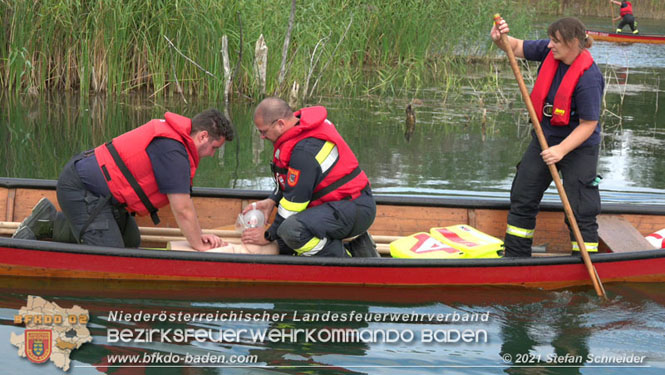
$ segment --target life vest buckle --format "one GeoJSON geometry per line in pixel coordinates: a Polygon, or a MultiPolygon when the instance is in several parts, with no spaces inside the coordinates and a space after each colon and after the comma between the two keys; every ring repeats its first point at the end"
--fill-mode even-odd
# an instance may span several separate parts
{"type": "Polygon", "coordinates": [[[543,107],[543,115],[547,117],[551,118],[553,114],[553,106],[552,104],[548,104],[546,103],[543,107]]]}

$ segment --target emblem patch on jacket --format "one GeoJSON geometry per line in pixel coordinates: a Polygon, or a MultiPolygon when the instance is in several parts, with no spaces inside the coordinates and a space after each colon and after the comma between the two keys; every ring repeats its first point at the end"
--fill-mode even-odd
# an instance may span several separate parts
{"type": "Polygon", "coordinates": [[[299,179],[300,171],[289,167],[288,170],[287,178],[287,182],[288,186],[293,187],[297,185],[299,179]]]}

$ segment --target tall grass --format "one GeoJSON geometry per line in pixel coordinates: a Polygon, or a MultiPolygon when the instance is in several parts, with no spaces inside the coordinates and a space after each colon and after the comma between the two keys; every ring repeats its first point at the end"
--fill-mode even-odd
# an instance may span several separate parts
{"type": "Polygon", "coordinates": [[[525,26],[530,15],[518,0],[387,0],[383,1],[355,0],[298,1],[288,60],[288,71],[282,88],[277,86],[283,40],[288,24],[290,0],[228,0],[126,0],[122,1],[44,0],[0,1],[0,14],[5,32],[0,34],[0,86],[11,92],[79,91],[85,95],[89,92],[125,93],[142,90],[154,95],[169,96],[177,93],[176,79],[185,95],[220,98],[223,90],[223,73],[220,49],[222,35],[228,35],[231,60],[233,65],[242,47],[243,57],[233,85],[235,95],[252,96],[257,92],[253,69],[254,43],[262,33],[269,48],[267,92],[285,94],[294,82],[309,88],[306,95],[367,94],[395,93],[421,89],[424,81],[440,80],[449,85],[454,81],[456,68],[464,69],[464,56],[484,54],[490,44],[488,35],[492,14],[497,11],[511,18],[513,29],[525,26]],[[212,74],[207,74],[182,56],[187,56],[212,74]],[[169,45],[165,38],[169,38],[181,54],[169,45]],[[243,22],[241,31],[238,14],[243,22]]]}

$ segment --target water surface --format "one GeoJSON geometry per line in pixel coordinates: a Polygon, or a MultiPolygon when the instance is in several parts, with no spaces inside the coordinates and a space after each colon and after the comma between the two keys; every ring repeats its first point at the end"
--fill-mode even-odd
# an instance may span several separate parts
{"type": "MultiPolygon", "coordinates": [[[[0,365],[10,373],[61,374],[51,363],[37,367],[18,357],[15,348],[7,343],[10,333],[22,330],[13,325],[13,316],[30,295],[39,295],[66,308],[76,304],[90,311],[93,342],[74,352],[72,374],[106,373],[127,374],[398,374],[662,374],[665,367],[665,290],[661,284],[606,284],[610,302],[601,302],[590,287],[557,291],[528,290],[516,288],[346,288],[238,285],[198,285],[7,279],[0,279],[0,335],[7,340],[0,350],[0,365]],[[320,329],[333,328],[414,332],[413,341],[332,343],[274,342],[243,340],[231,342],[141,343],[108,342],[108,330],[138,327],[161,329],[191,328],[200,329],[320,329]],[[363,320],[357,323],[307,322],[285,319],[274,322],[213,322],[145,323],[109,321],[110,311],[158,312],[241,312],[307,313],[446,314],[489,314],[487,322],[380,322],[363,320]],[[108,367],[109,355],[151,355],[155,353],[256,355],[256,367],[108,367]],[[487,343],[426,343],[421,339],[423,332],[454,329],[486,330],[487,343]],[[607,358],[645,357],[644,364],[608,366],[588,362],[552,365],[551,360],[582,357],[607,358]]],[[[517,162],[529,141],[530,128],[511,70],[499,62],[489,68],[469,66],[460,80],[461,90],[448,91],[435,82],[404,97],[318,98],[304,105],[326,105],[329,115],[356,153],[376,192],[389,194],[452,195],[507,198],[517,162]],[[409,143],[404,138],[405,106],[413,101],[418,123],[409,143]]],[[[602,120],[604,127],[599,172],[604,176],[600,187],[603,200],[644,204],[665,203],[665,157],[662,152],[665,139],[665,46],[611,44],[598,42],[591,50],[606,77],[607,89],[602,120]]],[[[6,147],[0,148],[0,176],[56,179],[61,168],[74,153],[94,147],[169,110],[190,116],[208,107],[222,107],[219,103],[191,100],[187,105],[178,98],[159,100],[137,94],[115,99],[66,95],[8,97],[0,93],[0,137],[6,147]]],[[[252,103],[234,102],[228,109],[239,134],[216,158],[204,159],[194,185],[199,186],[268,190],[273,187],[268,168],[272,146],[260,139],[251,122],[252,103]]],[[[662,26],[639,22],[643,32],[663,32],[662,26]]],[[[536,66],[523,66],[527,83],[534,77],[536,66]]],[[[607,21],[589,19],[584,22],[597,29],[607,21]]],[[[545,199],[557,200],[555,189],[550,189],[545,199]]]]}
{"type": "MultiPolygon", "coordinates": [[[[498,62],[490,66],[471,66],[461,73],[458,90],[447,90],[432,83],[430,87],[403,97],[359,97],[355,98],[319,97],[304,105],[326,105],[331,119],[353,149],[377,192],[395,194],[464,195],[507,198],[517,162],[530,139],[530,125],[513,76],[507,65],[498,62]],[[404,138],[405,106],[412,101],[416,112],[416,128],[409,142],[404,138]]],[[[661,152],[665,139],[665,45],[626,45],[598,42],[591,50],[605,75],[607,87],[602,118],[603,136],[599,167],[603,180],[600,186],[603,201],[665,203],[665,158],[661,152]]],[[[103,97],[82,98],[66,95],[31,97],[9,97],[0,95],[0,135],[7,147],[0,149],[0,175],[12,177],[56,179],[61,168],[74,153],[94,147],[112,137],[171,111],[191,116],[208,107],[224,108],[219,103],[191,100],[187,105],[177,98],[156,101],[148,97],[137,95],[111,99],[103,97]]],[[[195,180],[197,186],[270,190],[273,186],[268,166],[272,150],[272,144],[261,140],[251,121],[253,103],[235,101],[228,109],[239,135],[217,158],[204,160],[195,180]]],[[[528,84],[533,81],[536,65],[522,66],[528,84]]],[[[557,200],[553,187],[548,192],[546,199],[557,200]]]]}
{"type": "MultiPolygon", "coordinates": [[[[0,279],[0,335],[6,337],[22,328],[13,325],[13,316],[31,294],[39,295],[66,308],[77,305],[89,310],[91,320],[88,325],[94,340],[72,353],[72,374],[118,373],[221,374],[439,374],[443,373],[478,374],[658,374],[665,370],[665,294],[660,284],[606,284],[610,302],[603,302],[588,288],[548,291],[497,287],[453,288],[392,288],[276,286],[224,284],[219,285],[142,282],[93,282],[42,280],[21,281],[0,279]],[[287,332],[298,330],[314,332],[311,340],[306,337],[252,340],[249,335],[240,335],[240,340],[167,342],[156,335],[150,342],[114,342],[108,332],[112,329],[150,329],[161,330],[190,329],[213,330],[212,338],[216,340],[220,329],[235,332],[242,330],[287,332]],[[120,355],[150,357],[155,354],[187,356],[252,355],[253,364],[193,366],[180,363],[151,364],[147,367],[110,366],[120,355]],[[123,321],[117,314],[210,314],[229,319],[206,321],[147,322],[123,321]],[[362,340],[351,342],[327,338],[326,334],[338,330],[355,330],[365,332],[362,340]],[[254,314],[280,317],[245,321],[231,317],[254,314]],[[644,358],[639,364],[608,364],[618,358],[644,358]],[[333,322],[326,314],[361,318],[352,322],[333,322]],[[454,340],[455,331],[477,335],[478,340],[454,340]],[[393,332],[395,339],[381,339],[382,332],[393,332]]],[[[36,367],[24,359],[18,360],[14,346],[6,345],[0,352],[0,361],[13,373],[34,373],[36,367]]],[[[51,364],[39,366],[39,374],[61,373],[51,364]]]]}

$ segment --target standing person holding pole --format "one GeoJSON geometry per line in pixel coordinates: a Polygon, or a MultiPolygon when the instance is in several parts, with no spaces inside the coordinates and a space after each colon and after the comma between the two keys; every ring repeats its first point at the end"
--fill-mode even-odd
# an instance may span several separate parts
{"type": "Polygon", "coordinates": [[[632,3],[629,1],[620,1],[610,0],[610,2],[620,6],[620,14],[617,18],[613,18],[613,22],[621,19],[621,21],[617,27],[616,33],[621,33],[623,28],[627,25],[629,25],[633,34],[639,34],[639,30],[637,28],[637,23],[634,17],[632,7],[632,3]]]}
{"type": "MultiPolygon", "coordinates": [[[[551,24],[548,29],[549,40],[526,41],[508,36],[509,26],[504,20],[499,20],[490,33],[492,40],[501,48],[506,50],[502,41],[502,33],[515,56],[541,62],[535,85],[530,96],[547,144],[542,148],[535,134],[517,168],[511,191],[511,203],[505,240],[506,257],[530,256],[539,205],[544,193],[559,170],[562,175],[564,192],[567,196],[584,243],[583,247],[589,251],[598,251],[598,228],[596,217],[600,211],[600,201],[597,171],[601,129],[599,121],[604,83],[603,76],[587,49],[591,46],[592,39],[586,35],[584,25],[577,18],[562,18],[551,24]],[[553,172],[547,170],[554,165],[553,172]]],[[[573,250],[580,250],[572,225],[566,216],[566,223],[569,227],[573,250]]]]}

